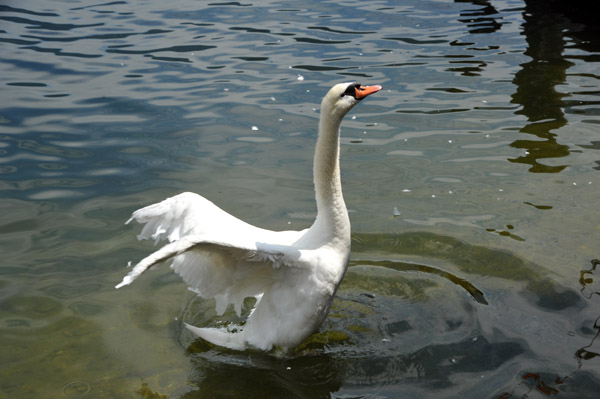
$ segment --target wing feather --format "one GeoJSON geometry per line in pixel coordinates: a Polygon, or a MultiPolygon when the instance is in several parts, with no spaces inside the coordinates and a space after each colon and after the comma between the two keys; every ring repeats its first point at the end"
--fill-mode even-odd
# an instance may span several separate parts
{"type": "Polygon", "coordinates": [[[217,239],[225,237],[225,242],[245,241],[252,239],[257,241],[268,242],[275,244],[290,245],[302,236],[306,231],[271,231],[254,226],[239,219],[226,212],[207,199],[197,194],[189,192],[184,192],[155,204],[136,210],[126,224],[134,220],[144,225],[138,239],[152,239],[157,243],[161,240],[176,241],[182,237],[193,235],[203,235],[217,239]]]}
{"type": "Polygon", "coordinates": [[[156,264],[174,258],[170,268],[180,276],[191,289],[203,298],[215,298],[217,302],[216,307],[219,314],[223,313],[229,304],[233,304],[237,313],[241,313],[241,307],[245,298],[262,294],[272,284],[277,280],[277,270],[283,265],[297,265],[301,255],[299,250],[289,246],[273,245],[258,243],[241,247],[224,242],[207,241],[201,236],[185,236],[178,240],[165,245],[137,263],[115,288],[120,288],[131,283],[144,272],[156,264]]]}
{"type": "Polygon", "coordinates": [[[141,260],[123,279],[115,288],[120,288],[133,282],[136,278],[155,264],[172,259],[171,269],[179,275],[190,288],[204,298],[216,298],[217,312],[221,313],[232,303],[239,315],[243,301],[246,297],[261,295],[277,278],[277,270],[283,265],[296,265],[301,253],[291,246],[305,231],[289,231],[277,232],[258,228],[234,217],[203,197],[193,193],[185,192],[135,211],[126,223],[134,220],[144,225],[137,239],[153,239],[155,243],[166,239],[169,243],[141,260]]]}
{"type": "Polygon", "coordinates": [[[144,225],[137,239],[154,239],[155,243],[161,240],[175,241],[184,236],[205,234],[209,233],[219,235],[227,231],[246,232],[254,229],[261,230],[229,214],[204,197],[194,193],[184,192],[155,204],[136,210],[126,224],[134,220],[144,225]]]}

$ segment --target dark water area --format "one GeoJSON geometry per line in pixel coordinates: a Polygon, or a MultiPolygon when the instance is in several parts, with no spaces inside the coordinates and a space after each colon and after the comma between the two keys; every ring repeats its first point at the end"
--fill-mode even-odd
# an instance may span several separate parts
{"type": "Polygon", "coordinates": [[[598,191],[600,167],[600,31],[595,12],[583,1],[428,1],[256,2],[4,1],[0,6],[0,267],[0,398],[220,398],[595,398],[600,387],[600,301],[598,191]],[[289,357],[218,349],[189,335],[182,324],[212,325],[237,320],[233,310],[217,317],[213,302],[195,297],[165,264],[116,292],[129,260],[135,262],[151,251],[151,244],[135,240],[140,226],[124,225],[133,210],[185,191],[197,192],[245,221],[274,230],[307,228],[316,212],[312,183],[312,160],[321,98],[333,84],[347,81],[382,85],[384,89],[352,110],[342,125],[341,178],[353,228],[351,263],[323,327],[289,357]]]}

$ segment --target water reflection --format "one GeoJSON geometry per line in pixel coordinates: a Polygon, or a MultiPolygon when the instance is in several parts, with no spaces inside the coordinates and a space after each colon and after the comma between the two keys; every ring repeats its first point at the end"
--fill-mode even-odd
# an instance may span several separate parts
{"type": "MultiPolygon", "coordinates": [[[[557,173],[567,168],[568,164],[557,164],[552,160],[549,165],[541,160],[567,157],[571,152],[568,145],[560,143],[557,131],[568,123],[564,110],[568,103],[565,99],[573,94],[559,90],[567,82],[567,72],[574,64],[564,54],[568,36],[593,31],[595,22],[588,27],[579,23],[579,19],[590,20],[579,7],[553,2],[551,7],[547,2],[527,1],[523,15],[523,30],[528,46],[525,53],[532,60],[521,65],[521,70],[515,74],[513,82],[518,88],[512,97],[512,102],[523,106],[517,113],[527,116],[528,124],[519,131],[534,136],[534,138],[517,140],[511,144],[512,147],[527,150],[525,155],[508,160],[512,162],[530,165],[530,171],[536,173],[557,173]],[[575,20],[565,19],[565,14],[569,15],[575,20]]],[[[587,42],[575,44],[585,48],[593,47],[587,42]]]]}
{"type": "Polygon", "coordinates": [[[456,3],[470,3],[479,7],[475,9],[463,10],[460,13],[459,21],[466,24],[470,34],[493,33],[501,29],[502,23],[502,17],[494,5],[493,6],[489,0],[455,0],[456,3]]]}
{"type": "Polygon", "coordinates": [[[522,65],[521,70],[515,74],[513,82],[517,87],[517,91],[512,97],[512,102],[523,106],[517,113],[525,115],[529,122],[520,132],[535,136],[535,139],[521,139],[511,143],[512,147],[527,150],[524,156],[508,159],[512,162],[531,165],[529,171],[536,173],[558,173],[568,166],[567,164],[559,165],[547,165],[539,161],[548,158],[561,158],[570,155],[569,145],[559,144],[555,131],[566,125],[567,121],[563,111],[563,97],[568,95],[560,92],[557,87],[565,82],[567,69],[573,64],[563,58],[564,44],[563,32],[565,27],[561,17],[548,11],[544,5],[534,2],[534,5],[528,3],[525,9],[523,29],[528,45],[526,53],[532,60],[522,65]]]}
{"type": "MultiPolygon", "coordinates": [[[[584,324],[582,327],[584,333],[592,337],[589,344],[579,349],[575,354],[579,361],[590,360],[600,356],[600,315],[593,323],[591,327],[589,322],[584,324]]],[[[580,278],[581,292],[584,297],[589,300],[597,300],[600,295],[600,278],[596,276],[597,270],[597,266],[600,265],[600,260],[595,259],[591,261],[591,268],[580,271],[580,278]]]]}

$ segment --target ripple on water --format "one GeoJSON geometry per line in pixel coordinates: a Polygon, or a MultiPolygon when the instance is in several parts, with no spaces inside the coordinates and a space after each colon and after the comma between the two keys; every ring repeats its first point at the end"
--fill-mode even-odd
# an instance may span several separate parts
{"type": "Polygon", "coordinates": [[[63,392],[66,397],[73,398],[78,398],[86,396],[91,390],[91,386],[88,382],[81,380],[75,380],[67,383],[63,386],[63,392]]]}
{"type": "Polygon", "coordinates": [[[60,302],[41,296],[27,296],[15,295],[13,296],[2,300],[2,309],[0,312],[0,318],[4,318],[9,314],[25,318],[36,319],[42,319],[49,318],[60,313],[64,307],[60,302]]]}
{"type": "Polygon", "coordinates": [[[42,291],[49,295],[62,301],[79,297],[92,293],[99,290],[101,288],[101,284],[93,283],[86,283],[74,282],[70,284],[64,283],[55,284],[48,286],[42,289],[42,291]]]}

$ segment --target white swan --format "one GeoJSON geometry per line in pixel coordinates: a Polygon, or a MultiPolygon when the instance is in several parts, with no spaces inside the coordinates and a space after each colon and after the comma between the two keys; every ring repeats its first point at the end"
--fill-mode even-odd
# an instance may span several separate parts
{"type": "Polygon", "coordinates": [[[143,259],[127,274],[116,288],[129,284],[146,270],[157,263],[173,258],[171,267],[200,297],[216,299],[216,311],[221,315],[231,303],[239,316],[245,297],[257,296],[257,302],[244,326],[236,326],[237,332],[231,332],[225,328],[200,328],[185,324],[196,335],[216,345],[236,350],[251,348],[266,350],[276,349],[284,352],[297,346],[316,331],[328,313],[335,293],[347,269],[350,250],[350,224],[342,193],[339,165],[339,130],[343,116],[363,98],[382,89],[380,85],[362,86],[356,83],[336,84],[322,100],[318,137],[314,160],[314,182],[318,214],[312,226],[302,231],[270,231],[253,226],[232,216],[198,194],[184,193],[135,211],[127,223],[134,219],[145,224],[138,239],[167,239],[170,243],[143,259]]]}

